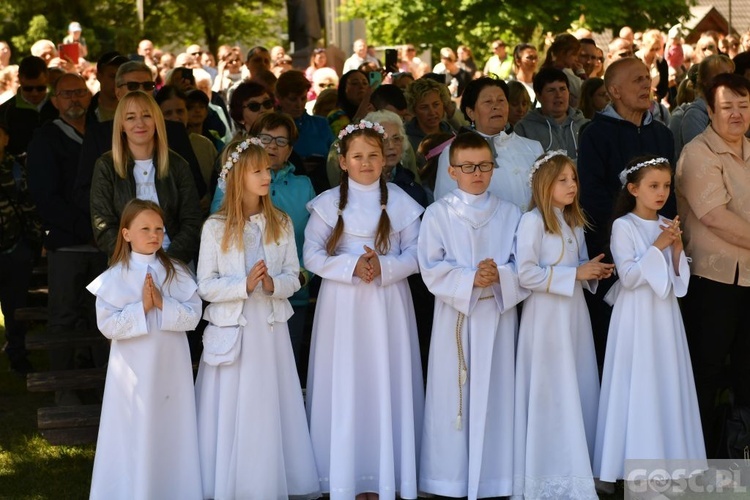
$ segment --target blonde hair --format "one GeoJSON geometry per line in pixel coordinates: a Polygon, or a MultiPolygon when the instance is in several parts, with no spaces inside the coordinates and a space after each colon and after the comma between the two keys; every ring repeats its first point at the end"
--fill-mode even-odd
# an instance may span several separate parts
{"type": "MultiPolygon", "coordinates": [[[[573,202],[563,208],[563,217],[566,223],[572,228],[579,227],[590,227],[580,206],[579,198],[580,194],[580,183],[575,165],[569,157],[562,155],[556,155],[545,161],[534,173],[531,185],[532,197],[529,209],[538,208],[542,216],[546,232],[554,234],[562,234],[562,229],[554,212],[552,201],[553,184],[566,166],[570,166],[574,174],[577,188],[576,195],[573,202]]],[[[543,154],[537,161],[544,156],[543,154]]]]}
{"type": "Polygon", "coordinates": [[[114,117],[112,147],[112,154],[115,171],[120,178],[127,179],[127,170],[129,162],[133,160],[126,135],[123,126],[126,114],[133,106],[138,105],[150,113],[155,123],[154,150],[153,154],[157,177],[161,179],[167,178],[169,171],[169,164],[168,160],[169,150],[167,142],[165,123],[161,110],[153,97],[139,90],[130,92],[119,101],[114,117]]]}
{"type": "MultiPolygon", "coordinates": [[[[245,220],[243,213],[243,180],[247,172],[270,164],[269,157],[263,148],[254,144],[249,144],[247,148],[239,153],[239,157],[227,174],[225,196],[217,215],[225,217],[226,221],[221,246],[222,252],[227,252],[232,244],[240,250],[244,249],[243,235],[245,220]]],[[[278,242],[289,223],[289,217],[282,211],[274,207],[269,194],[260,197],[261,212],[266,220],[264,239],[266,243],[278,242]]],[[[241,141],[235,141],[225,147],[222,154],[222,164],[226,163],[230,155],[236,152],[237,147],[241,141]]]]}
{"type": "MultiPolygon", "coordinates": [[[[122,212],[115,249],[109,262],[110,268],[122,262],[123,267],[128,269],[129,265],[130,256],[132,252],[131,244],[124,239],[123,229],[129,229],[135,218],[141,213],[149,210],[155,212],[164,222],[164,214],[161,208],[153,201],[134,198],[125,205],[122,212]]],[[[158,259],[166,269],[166,277],[165,284],[169,284],[176,274],[176,271],[173,259],[168,256],[161,246],[155,253],[158,259]]]]}

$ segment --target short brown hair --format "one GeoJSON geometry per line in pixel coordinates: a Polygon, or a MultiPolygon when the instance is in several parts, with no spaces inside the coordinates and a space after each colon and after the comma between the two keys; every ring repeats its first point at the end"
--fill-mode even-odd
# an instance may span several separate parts
{"type": "Polygon", "coordinates": [[[278,78],[275,89],[278,97],[283,98],[291,94],[295,94],[306,93],[311,88],[311,84],[302,71],[294,70],[290,70],[281,74],[278,78]]]}
{"type": "Polygon", "coordinates": [[[713,78],[712,83],[707,92],[705,97],[708,105],[711,111],[715,111],[716,97],[716,93],[720,87],[726,87],[737,95],[744,96],[750,95],[750,82],[743,76],[732,73],[724,73],[718,75],[713,78]]]}

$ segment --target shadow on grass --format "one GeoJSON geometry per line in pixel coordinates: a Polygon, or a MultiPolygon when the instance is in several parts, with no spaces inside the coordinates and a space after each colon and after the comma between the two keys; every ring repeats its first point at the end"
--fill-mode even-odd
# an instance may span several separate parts
{"type": "MultiPolygon", "coordinates": [[[[94,446],[51,446],[39,433],[36,426],[37,408],[54,405],[53,395],[45,393],[31,393],[26,390],[25,380],[10,372],[7,357],[0,353],[0,499],[27,500],[48,499],[75,500],[88,498],[94,454],[94,446]]],[[[33,352],[29,358],[37,369],[47,369],[46,352],[33,352]]],[[[4,345],[4,328],[0,323],[0,345],[4,345]]]]}

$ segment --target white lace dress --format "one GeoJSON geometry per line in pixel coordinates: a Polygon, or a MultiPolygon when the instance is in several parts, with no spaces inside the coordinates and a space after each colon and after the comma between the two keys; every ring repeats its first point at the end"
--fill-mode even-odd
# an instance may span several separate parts
{"type": "Polygon", "coordinates": [[[169,285],[165,285],[166,270],[154,256],[132,253],[128,268],[118,264],[101,275],[86,288],[96,296],[97,324],[102,333],[112,340],[107,373],[90,495],[90,499],[127,500],[139,498],[180,499],[202,499],[191,360],[185,331],[194,329],[201,316],[201,304],[195,281],[187,272],[178,267],[176,276],[169,285]],[[145,315],[142,301],[144,280],[148,271],[163,295],[163,310],[154,309],[145,315]]]}

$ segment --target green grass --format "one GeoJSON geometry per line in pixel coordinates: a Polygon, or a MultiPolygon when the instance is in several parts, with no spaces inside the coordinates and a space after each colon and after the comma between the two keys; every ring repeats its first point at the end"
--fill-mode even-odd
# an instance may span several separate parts
{"type": "MultiPolygon", "coordinates": [[[[53,394],[27,392],[25,380],[10,372],[7,358],[3,353],[0,357],[0,499],[36,500],[40,499],[71,500],[88,498],[94,454],[94,446],[51,446],[38,432],[36,426],[37,408],[54,405],[53,394]]],[[[39,369],[47,369],[46,353],[40,352],[31,354],[30,360],[39,369]]],[[[0,345],[4,344],[4,321],[0,314],[0,345]]]]}

